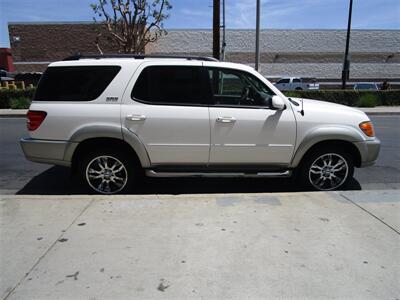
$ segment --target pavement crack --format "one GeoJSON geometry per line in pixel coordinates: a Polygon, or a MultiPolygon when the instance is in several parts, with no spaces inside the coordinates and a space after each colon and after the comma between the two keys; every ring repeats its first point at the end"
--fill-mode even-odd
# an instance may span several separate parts
{"type": "Polygon", "coordinates": [[[353,201],[349,198],[342,194],[339,195],[342,197],[362,210],[376,219],[399,235],[400,235],[400,232],[390,225],[366,209],[364,208],[360,205],[353,201]]]}
{"type": "Polygon", "coordinates": [[[24,275],[18,282],[6,295],[3,299],[4,300],[8,299],[15,290],[21,285],[22,281],[30,275],[30,274],[42,260],[53,248],[63,237],[67,231],[79,218],[83,213],[87,211],[87,210],[92,204],[95,200],[93,197],[92,199],[83,209],[73,220],[67,227],[66,229],[62,231],[61,235],[55,239],[55,240],[45,252],[43,253],[29,270],[29,271],[24,274],[24,275]]]}

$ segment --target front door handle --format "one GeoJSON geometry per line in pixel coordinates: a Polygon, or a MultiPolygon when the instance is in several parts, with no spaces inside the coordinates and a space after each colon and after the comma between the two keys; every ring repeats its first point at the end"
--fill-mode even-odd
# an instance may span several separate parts
{"type": "Polygon", "coordinates": [[[146,116],[144,115],[127,115],[126,118],[126,120],[133,121],[142,121],[146,119],[146,116]]]}
{"type": "Polygon", "coordinates": [[[232,123],[236,122],[236,119],[233,117],[219,117],[215,120],[218,122],[223,123],[232,123]]]}

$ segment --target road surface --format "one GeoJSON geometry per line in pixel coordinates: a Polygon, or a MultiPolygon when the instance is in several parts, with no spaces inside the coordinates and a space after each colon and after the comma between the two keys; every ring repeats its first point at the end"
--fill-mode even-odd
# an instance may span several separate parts
{"type": "MultiPolygon", "coordinates": [[[[0,118],[0,194],[52,194],[56,195],[69,194],[80,194],[84,192],[73,186],[68,168],[33,163],[26,160],[19,145],[19,139],[27,134],[24,118],[0,118]]],[[[295,185],[292,180],[274,179],[180,179],[153,179],[147,178],[138,190],[138,194],[179,194],[212,193],[249,193],[272,192],[288,192],[298,191],[302,189],[295,185]]],[[[349,188],[355,190],[396,189],[400,188],[400,133],[399,129],[400,115],[390,116],[372,116],[378,138],[381,139],[382,145],[380,156],[376,164],[370,168],[356,169],[355,174],[355,179],[349,188]]]]}

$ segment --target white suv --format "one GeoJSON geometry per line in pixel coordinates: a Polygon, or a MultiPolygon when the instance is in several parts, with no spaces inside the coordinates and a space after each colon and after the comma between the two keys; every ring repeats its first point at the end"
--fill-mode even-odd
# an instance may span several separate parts
{"type": "Polygon", "coordinates": [[[120,56],[76,56],[50,65],[42,77],[28,113],[28,126],[30,138],[20,140],[27,159],[37,162],[71,166],[88,188],[103,194],[125,193],[137,183],[138,176],[143,171],[149,177],[289,177],[295,173],[305,186],[319,190],[333,190],[344,187],[352,177],[354,168],[372,165],[379,154],[380,142],[374,135],[374,130],[368,117],[359,110],[340,105],[312,100],[287,98],[273,85],[255,70],[245,65],[219,62],[211,58],[192,57],[120,56]]]}

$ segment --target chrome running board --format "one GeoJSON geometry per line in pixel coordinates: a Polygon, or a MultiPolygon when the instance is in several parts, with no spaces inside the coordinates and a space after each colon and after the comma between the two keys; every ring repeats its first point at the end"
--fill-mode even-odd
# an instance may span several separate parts
{"type": "Polygon", "coordinates": [[[291,170],[287,170],[280,172],[262,172],[254,173],[232,172],[174,172],[162,172],[151,170],[146,170],[146,176],[151,177],[193,177],[208,177],[221,178],[219,177],[228,178],[276,178],[289,177],[293,174],[291,170]]]}

